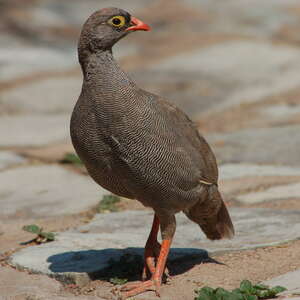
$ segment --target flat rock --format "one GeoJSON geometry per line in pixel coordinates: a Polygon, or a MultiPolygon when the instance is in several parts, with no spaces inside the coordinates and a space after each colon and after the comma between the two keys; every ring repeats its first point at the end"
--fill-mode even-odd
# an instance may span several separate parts
{"type": "Polygon", "coordinates": [[[280,28],[288,23],[293,22],[296,18],[288,10],[290,5],[297,4],[297,0],[288,0],[284,1],[280,0],[273,0],[271,6],[269,0],[255,0],[238,2],[234,0],[229,0],[225,2],[220,2],[216,0],[209,1],[205,0],[183,0],[182,2],[190,6],[196,10],[197,8],[201,11],[207,11],[214,15],[214,22],[206,25],[205,29],[211,31],[215,32],[243,34],[263,38],[274,37],[280,28]]]}
{"type": "Polygon", "coordinates": [[[0,117],[0,126],[1,146],[37,146],[46,145],[52,143],[56,143],[70,141],[69,126],[70,118],[70,114],[60,114],[44,115],[38,114],[40,115],[5,115],[0,117]]]}
{"type": "Polygon", "coordinates": [[[222,180],[234,179],[242,177],[255,176],[260,176],[258,177],[267,176],[300,176],[300,168],[294,167],[274,165],[261,165],[255,164],[237,163],[233,164],[227,163],[229,164],[224,164],[219,166],[219,178],[222,180]]]}
{"type": "Polygon", "coordinates": [[[0,275],[1,279],[0,286],[0,300],[31,300],[70,300],[74,299],[83,300],[103,300],[103,298],[96,297],[90,296],[76,296],[62,291],[61,285],[55,280],[45,276],[41,276],[32,274],[30,276],[24,272],[20,272],[14,269],[7,267],[0,267],[0,275]]]}
{"type": "MultiPolygon", "coordinates": [[[[11,263],[19,268],[28,269],[33,272],[47,274],[63,281],[83,284],[90,280],[90,274],[98,271],[108,266],[110,258],[116,260],[126,253],[142,254],[144,245],[150,230],[153,216],[152,211],[127,211],[123,212],[96,215],[92,222],[75,230],[58,234],[56,241],[42,245],[25,248],[11,256],[11,263]]],[[[190,221],[182,214],[177,214],[177,230],[172,247],[170,259],[175,259],[181,257],[207,257],[207,251],[212,253],[237,249],[245,249],[277,244],[289,240],[297,239],[300,235],[299,211],[278,211],[267,209],[247,208],[249,209],[234,208],[230,210],[236,230],[236,235],[234,239],[213,242],[206,239],[198,226],[190,221]]]]}
{"type": "MultiPolygon", "coordinates": [[[[279,285],[287,288],[287,291],[286,291],[282,293],[283,295],[296,294],[300,295],[300,270],[296,270],[296,271],[286,273],[286,274],[273,278],[264,282],[263,283],[270,286],[274,286],[279,285]]],[[[300,297],[292,297],[288,299],[300,300],[300,297]]]]}
{"type": "MultiPolygon", "coordinates": [[[[162,70],[180,70],[184,64],[185,66],[185,71],[202,71],[210,73],[224,72],[228,71],[227,77],[228,76],[234,79],[240,79],[249,83],[257,79],[263,79],[271,72],[290,63],[300,56],[297,49],[290,46],[274,46],[273,44],[265,42],[247,41],[229,41],[223,43],[201,48],[189,53],[189,55],[183,54],[168,58],[159,64],[159,68],[162,70]],[[256,50],[256,56],[251,55],[249,54],[256,50]],[[244,60],[246,56],[248,60],[244,60]],[[231,72],[233,71],[237,71],[237,73],[231,72]]],[[[156,65],[152,68],[157,69],[156,65]]]]}
{"type": "Polygon", "coordinates": [[[40,147],[28,148],[20,150],[20,152],[22,155],[41,160],[48,162],[58,162],[64,159],[67,153],[74,153],[74,149],[71,143],[58,143],[60,144],[56,144],[48,145],[40,147]]]}
{"type": "MultiPolygon", "coordinates": [[[[180,73],[182,78],[189,77],[192,73],[194,78],[198,78],[198,89],[201,89],[201,79],[205,76],[214,77],[216,82],[220,81],[226,83],[227,87],[231,82],[231,89],[224,92],[223,100],[219,105],[211,107],[209,111],[220,111],[226,108],[242,103],[259,101],[272,94],[283,92],[298,86],[300,82],[296,75],[299,71],[300,63],[299,64],[300,54],[298,49],[290,46],[280,45],[275,45],[266,42],[248,41],[230,41],[194,50],[191,52],[173,56],[153,65],[152,70],[159,72],[180,73]]],[[[204,101],[205,95],[199,102],[204,101]]]]}
{"type": "Polygon", "coordinates": [[[265,202],[270,201],[281,200],[285,200],[291,198],[299,198],[300,201],[300,183],[294,183],[296,184],[292,184],[282,185],[278,186],[269,188],[263,191],[255,192],[242,195],[238,196],[236,199],[241,202],[249,204],[265,202]]]}
{"type": "Polygon", "coordinates": [[[48,71],[63,71],[68,68],[74,67],[77,63],[77,58],[75,48],[71,50],[68,49],[64,50],[60,50],[43,47],[20,46],[16,47],[3,46],[0,50],[0,65],[1,63],[0,80],[6,81],[9,80],[14,80],[21,77],[25,77],[34,73],[48,71]]]}
{"type": "MultiPolygon", "coordinates": [[[[38,5],[28,6],[32,15],[32,17],[29,21],[31,26],[41,27],[39,26],[47,27],[67,25],[80,26],[85,20],[89,15],[107,5],[107,3],[102,3],[96,0],[89,0],[89,5],[85,5],[79,0],[74,0],[71,6],[67,3],[62,2],[58,0],[45,0],[47,1],[38,2],[38,5]]],[[[149,3],[145,0],[131,0],[126,6],[127,11],[134,11],[140,8],[144,8],[149,3]]],[[[123,8],[125,9],[124,4],[121,0],[114,0],[111,6],[123,8]]]]}
{"type": "Polygon", "coordinates": [[[285,200],[289,198],[298,198],[299,196],[300,168],[287,166],[273,165],[264,165],[241,163],[228,163],[219,166],[219,182],[220,190],[225,200],[234,198],[236,200],[243,203],[250,204],[259,203],[267,201],[280,200],[285,200]]]}
{"type": "MultiPolygon", "coordinates": [[[[25,6],[16,6],[10,3],[5,3],[5,8],[2,13],[10,20],[3,20],[4,25],[14,24],[15,30],[9,30],[10,37],[1,38],[1,43],[6,39],[10,43],[3,43],[0,54],[0,61],[5,63],[1,69],[0,79],[12,79],[23,76],[27,74],[48,70],[56,70],[77,64],[77,56],[76,51],[78,38],[80,33],[81,27],[90,14],[109,4],[95,0],[89,0],[87,6],[80,0],[72,0],[72,5],[58,0],[47,0],[38,2],[32,1],[27,2],[25,6]],[[11,46],[18,43],[18,47],[11,46]],[[19,30],[24,34],[21,36],[19,30]]],[[[132,0],[124,6],[124,2],[120,0],[113,0],[112,6],[124,8],[129,11],[133,12],[140,8],[145,8],[149,3],[145,0],[132,0]]]]}
{"type": "Polygon", "coordinates": [[[37,166],[26,166],[7,170],[0,173],[1,191],[0,196],[1,210],[0,215],[12,215],[18,212],[32,216],[51,216],[78,213],[86,210],[97,204],[101,197],[108,192],[100,187],[92,181],[89,177],[69,171],[59,166],[53,165],[39,165],[37,166]]]}
{"type": "MultiPolygon", "coordinates": [[[[154,69],[148,68],[145,70],[138,70],[130,74],[132,78],[136,81],[139,86],[148,91],[150,91],[165,98],[176,105],[194,119],[198,119],[199,115],[204,112],[210,111],[220,105],[236,91],[241,86],[227,77],[221,77],[216,74],[209,74],[201,70],[193,71],[188,70],[182,60],[182,66],[175,69],[161,69],[158,63],[154,69]]],[[[185,56],[189,56],[188,52],[185,56]]]]}
{"type": "Polygon", "coordinates": [[[16,165],[22,163],[26,161],[26,159],[19,155],[15,153],[7,151],[0,151],[0,170],[7,168],[11,166],[16,165]]]}
{"type": "Polygon", "coordinates": [[[292,105],[282,104],[279,104],[275,105],[271,105],[264,108],[259,111],[265,116],[271,117],[274,119],[286,119],[300,113],[300,105],[292,105]]]}
{"type": "Polygon", "coordinates": [[[210,142],[215,144],[214,150],[218,159],[224,163],[253,163],[276,164],[286,164],[292,166],[299,166],[300,164],[299,154],[300,144],[300,125],[296,125],[292,126],[265,128],[258,128],[235,131],[231,133],[208,135],[207,137],[210,142]]]}
{"type": "Polygon", "coordinates": [[[62,113],[68,113],[70,114],[81,91],[82,80],[81,76],[63,77],[49,78],[41,80],[34,81],[25,85],[21,85],[0,94],[0,107],[2,106],[4,110],[7,110],[20,113],[62,113]],[[24,99],[24,95],[26,95],[26,102],[24,99]]]}

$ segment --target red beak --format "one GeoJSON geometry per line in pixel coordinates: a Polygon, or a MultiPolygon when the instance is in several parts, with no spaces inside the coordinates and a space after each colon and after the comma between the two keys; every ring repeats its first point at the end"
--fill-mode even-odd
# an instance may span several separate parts
{"type": "Polygon", "coordinates": [[[132,24],[134,25],[126,29],[126,31],[135,31],[139,30],[148,31],[150,30],[150,26],[146,24],[140,20],[134,17],[131,17],[131,24],[132,24]]]}

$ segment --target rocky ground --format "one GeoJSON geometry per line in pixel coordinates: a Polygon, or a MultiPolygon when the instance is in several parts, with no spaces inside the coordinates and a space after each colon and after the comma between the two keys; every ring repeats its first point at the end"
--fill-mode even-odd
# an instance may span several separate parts
{"type": "MultiPolygon", "coordinates": [[[[122,65],[143,88],[166,97],[187,112],[198,125],[200,131],[212,145],[220,165],[220,188],[232,214],[237,236],[231,241],[209,242],[195,225],[178,214],[178,227],[168,266],[171,277],[162,289],[162,300],[189,300],[194,298],[194,289],[207,285],[214,287],[235,288],[244,278],[256,282],[265,281],[271,285],[284,285],[289,289],[284,298],[299,299],[300,287],[300,88],[300,4],[298,0],[253,0],[249,1],[185,0],[128,1],[80,0],[67,1],[53,0],[1,0],[0,5],[0,183],[0,300],[88,299],[112,299],[110,278],[121,276],[122,265],[116,263],[121,258],[127,257],[123,265],[132,270],[127,279],[136,280],[141,266],[140,257],[151,223],[151,211],[146,210],[134,201],[123,199],[119,205],[120,212],[98,214],[95,208],[104,195],[108,193],[93,182],[82,168],[61,163],[67,153],[74,152],[70,142],[68,126],[71,112],[81,87],[81,75],[76,56],[76,45],[81,25],[92,11],[105,6],[117,6],[125,8],[152,26],[152,32],[133,34],[116,45],[115,54],[122,65]],[[57,232],[55,241],[39,245],[24,243],[34,237],[23,231],[22,226],[35,223],[47,230],[57,232]]],[[[134,299],[157,299],[150,292],[134,299]]]]}

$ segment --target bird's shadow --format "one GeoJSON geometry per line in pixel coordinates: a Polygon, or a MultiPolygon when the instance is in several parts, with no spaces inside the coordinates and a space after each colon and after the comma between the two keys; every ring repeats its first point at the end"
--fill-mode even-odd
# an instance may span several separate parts
{"type": "MultiPolygon", "coordinates": [[[[49,268],[53,273],[67,273],[71,272],[80,273],[86,273],[92,281],[99,279],[108,281],[112,278],[125,278],[130,281],[140,279],[143,267],[143,260],[144,248],[131,248],[121,249],[107,248],[109,249],[95,250],[86,250],[67,252],[53,255],[48,258],[46,262],[50,263],[49,268]]],[[[195,266],[204,263],[211,263],[222,264],[209,256],[206,250],[191,248],[172,248],[169,257],[167,265],[169,272],[169,276],[181,274],[189,270],[195,266]]]]}

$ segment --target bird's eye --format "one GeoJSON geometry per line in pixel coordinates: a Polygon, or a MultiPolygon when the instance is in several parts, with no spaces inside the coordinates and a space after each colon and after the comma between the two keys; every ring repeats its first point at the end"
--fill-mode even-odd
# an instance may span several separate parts
{"type": "Polygon", "coordinates": [[[111,19],[109,19],[108,23],[113,26],[119,28],[125,25],[126,21],[124,16],[116,16],[112,17],[111,19]]]}

